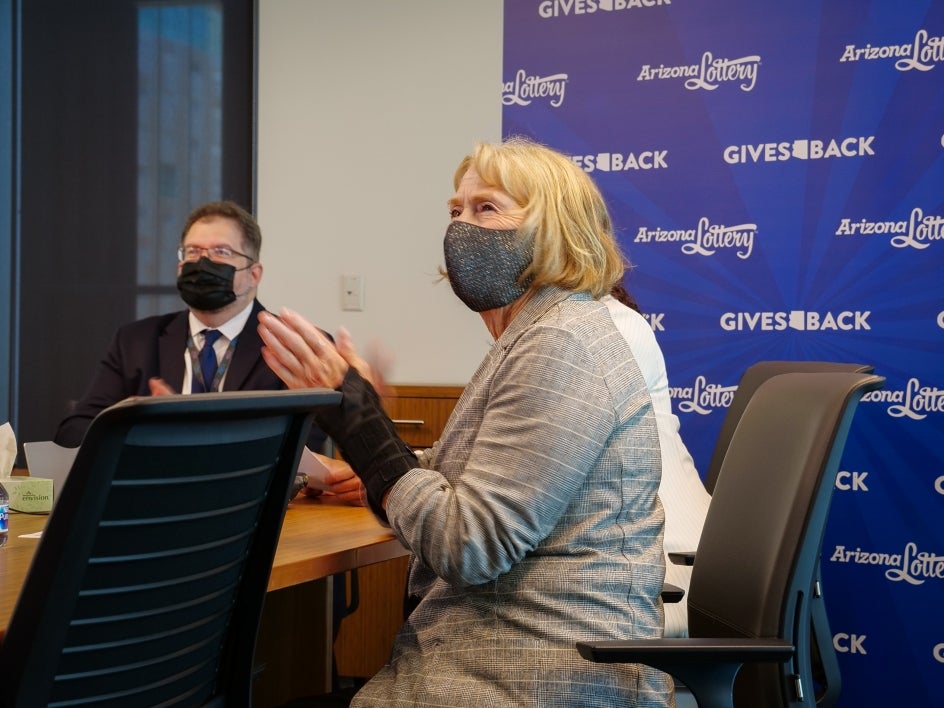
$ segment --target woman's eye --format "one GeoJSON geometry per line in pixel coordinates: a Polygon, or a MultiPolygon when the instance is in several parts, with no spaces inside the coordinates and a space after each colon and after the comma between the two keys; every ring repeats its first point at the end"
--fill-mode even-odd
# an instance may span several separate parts
{"type": "Polygon", "coordinates": [[[494,205],[486,202],[487,203],[482,203],[479,207],[480,212],[481,211],[494,211],[496,210],[494,205]]]}
{"type": "Polygon", "coordinates": [[[456,218],[460,215],[461,211],[461,210],[455,207],[451,208],[450,208],[449,212],[450,218],[456,218]]]}

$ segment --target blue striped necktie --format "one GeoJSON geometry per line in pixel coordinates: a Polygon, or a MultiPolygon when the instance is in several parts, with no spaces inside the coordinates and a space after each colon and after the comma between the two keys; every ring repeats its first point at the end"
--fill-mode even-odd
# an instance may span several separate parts
{"type": "Polygon", "coordinates": [[[213,345],[218,340],[221,335],[221,331],[210,329],[204,330],[204,343],[199,355],[199,361],[203,378],[203,391],[212,391],[213,381],[217,370],[218,364],[216,354],[213,345]]]}

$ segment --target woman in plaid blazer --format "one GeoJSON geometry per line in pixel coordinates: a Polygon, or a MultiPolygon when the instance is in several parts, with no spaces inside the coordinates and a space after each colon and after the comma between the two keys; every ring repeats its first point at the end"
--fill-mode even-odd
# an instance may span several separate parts
{"type": "Polygon", "coordinates": [[[408,589],[416,604],[397,636],[391,660],[354,698],[353,706],[666,706],[675,702],[666,675],[642,666],[604,666],[584,661],[573,648],[576,640],[662,636],[663,512],[658,497],[661,452],[650,397],[636,361],[600,299],[622,275],[625,268],[602,197],[590,178],[563,154],[518,138],[497,145],[482,144],[458,166],[444,246],[445,273],[456,294],[481,317],[496,341],[467,386],[435,447],[415,455],[397,436],[359,359],[345,360],[318,330],[290,311],[260,318],[267,362],[289,387],[329,386],[345,393],[340,409],[318,418],[320,426],[336,441],[363,482],[370,507],[413,553],[408,589]]]}

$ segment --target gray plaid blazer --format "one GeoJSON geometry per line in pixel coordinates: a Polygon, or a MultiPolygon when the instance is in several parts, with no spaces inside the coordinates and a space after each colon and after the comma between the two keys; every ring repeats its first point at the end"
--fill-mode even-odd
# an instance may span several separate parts
{"type": "Polygon", "coordinates": [[[661,637],[663,621],[660,593],[664,575],[662,544],[664,516],[657,494],[660,476],[660,449],[652,407],[640,370],[603,304],[582,295],[548,287],[536,293],[498,339],[464,391],[437,445],[419,456],[424,467],[412,470],[393,487],[385,507],[394,533],[413,554],[408,590],[423,599],[399,631],[390,662],[356,695],[352,706],[667,706],[674,702],[667,676],[648,668],[595,665],[580,658],[573,645],[579,639],[661,637]]]}

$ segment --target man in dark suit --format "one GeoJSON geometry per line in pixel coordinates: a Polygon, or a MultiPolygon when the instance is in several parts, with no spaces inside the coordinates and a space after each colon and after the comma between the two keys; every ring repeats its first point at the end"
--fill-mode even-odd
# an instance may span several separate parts
{"type": "MultiPolygon", "coordinates": [[[[257,332],[257,315],[264,307],[254,298],[264,269],[259,261],[262,233],[254,217],[235,203],[223,201],[204,204],[190,214],[183,229],[178,256],[178,290],[189,309],[139,320],[120,327],[95,371],[89,387],[72,412],[60,424],[54,440],[62,446],[79,446],[92,420],[102,410],[126,397],[224,390],[279,390],[285,387],[260,356],[262,342],[257,332]],[[200,362],[210,332],[208,354],[215,359],[216,371],[204,374],[200,362]]],[[[307,447],[320,452],[326,436],[314,427],[307,447]]]]}

